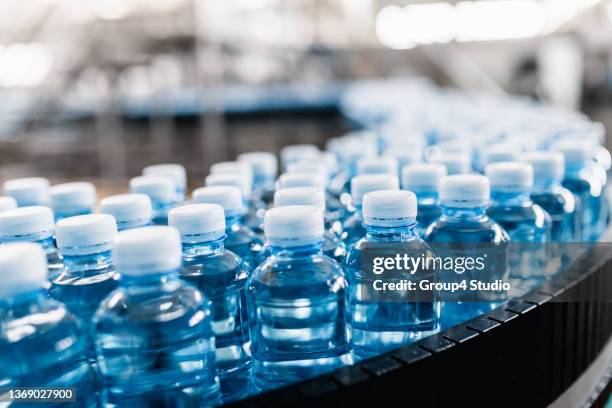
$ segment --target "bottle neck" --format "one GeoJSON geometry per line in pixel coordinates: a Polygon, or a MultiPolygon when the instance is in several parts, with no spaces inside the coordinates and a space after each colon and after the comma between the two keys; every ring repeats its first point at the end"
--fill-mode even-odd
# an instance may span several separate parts
{"type": "Polygon", "coordinates": [[[241,215],[233,215],[225,218],[226,224],[226,232],[232,231],[238,229],[241,225],[241,215]]]}
{"type": "Polygon", "coordinates": [[[225,235],[219,239],[213,241],[209,241],[196,243],[183,243],[183,253],[184,257],[188,258],[195,257],[205,257],[218,256],[224,252],[224,243],[225,235]]]}
{"type": "Polygon", "coordinates": [[[401,242],[410,240],[416,237],[416,233],[415,231],[416,221],[408,225],[392,227],[387,227],[364,225],[366,232],[366,238],[368,241],[379,242],[401,242]]]}
{"type": "Polygon", "coordinates": [[[551,179],[539,182],[534,184],[532,192],[536,194],[549,193],[553,192],[555,189],[561,186],[560,181],[551,179]]]}
{"type": "Polygon", "coordinates": [[[322,255],[322,245],[323,241],[312,244],[292,247],[288,247],[280,246],[270,245],[270,251],[272,255],[281,258],[291,258],[293,259],[305,257],[309,257],[315,255],[322,255]]]}
{"type": "Polygon", "coordinates": [[[468,207],[470,208],[457,207],[442,205],[441,207],[443,216],[453,219],[461,220],[474,219],[478,219],[482,218],[486,216],[486,206],[468,207]]]}
{"type": "Polygon", "coordinates": [[[498,205],[513,206],[524,206],[530,204],[530,191],[529,190],[525,191],[492,191],[491,196],[491,205],[494,206],[498,205]]]}
{"type": "Polygon", "coordinates": [[[113,263],[111,250],[95,254],[81,255],[63,255],[64,266],[64,270],[69,273],[73,272],[92,271],[98,271],[112,267],[113,263]]]}
{"type": "Polygon", "coordinates": [[[417,204],[420,206],[434,206],[438,204],[438,193],[434,191],[421,191],[423,192],[418,192],[416,193],[417,199],[417,204]]]}
{"type": "Polygon", "coordinates": [[[175,269],[142,275],[131,275],[121,274],[120,285],[132,294],[142,294],[161,291],[171,291],[176,289],[180,285],[179,280],[179,272],[175,269]]]}
{"type": "Polygon", "coordinates": [[[255,175],[253,182],[253,189],[260,192],[273,190],[274,188],[275,177],[268,175],[255,175]]]}

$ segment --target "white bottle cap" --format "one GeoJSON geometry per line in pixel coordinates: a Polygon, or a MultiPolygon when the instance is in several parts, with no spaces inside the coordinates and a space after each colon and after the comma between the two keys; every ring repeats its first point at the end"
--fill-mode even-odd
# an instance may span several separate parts
{"type": "Polygon", "coordinates": [[[391,156],[397,159],[400,167],[411,164],[415,164],[422,161],[422,151],[419,147],[413,146],[405,146],[401,145],[399,146],[391,146],[386,149],[384,153],[385,156],[391,156]]]}
{"type": "Polygon", "coordinates": [[[230,186],[212,186],[210,187],[204,187],[194,190],[192,197],[193,203],[202,203],[217,204],[222,207],[227,217],[232,217],[244,214],[246,209],[242,199],[242,195],[240,190],[238,187],[230,186]]]}
{"type": "Polygon", "coordinates": [[[293,187],[291,188],[287,188],[276,191],[274,195],[274,203],[275,207],[295,205],[304,205],[313,206],[325,210],[325,194],[322,189],[315,187],[293,187]]]}
{"type": "Polygon", "coordinates": [[[517,162],[500,162],[487,165],[485,169],[485,175],[489,178],[491,190],[496,191],[518,192],[531,189],[533,185],[533,169],[531,165],[527,163],[517,162]]]}
{"type": "Polygon", "coordinates": [[[49,182],[46,178],[38,177],[31,177],[29,178],[24,178],[9,180],[4,183],[4,194],[15,199],[19,207],[28,206],[45,205],[49,205],[49,182]]]}
{"type": "Polygon", "coordinates": [[[128,276],[140,276],[172,271],[178,269],[182,263],[182,246],[179,232],[176,228],[164,226],[149,226],[122,231],[118,234],[113,247],[113,257],[116,268],[120,274],[128,276]]]}
{"type": "Polygon", "coordinates": [[[186,188],[187,182],[187,173],[186,169],[183,165],[174,163],[166,163],[162,164],[151,165],[146,167],[142,170],[143,175],[152,176],[165,176],[171,178],[174,182],[176,186],[182,189],[186,188]]]}
{"type": "Polygon", "coordinates": [[[288,164],[286,168],[286,173],[315,173],[324,175],[324,177],[329,178],[331,173],[330,169],[329,169],[325,163],[318,161],[297,161],[288,164]]]}
{"type": "Polygon", "coordinates": [[[49,207],[43,206],[29,206],[5,211],[0,214],[0,241],[4,242],[11,241],[36,241],[48,238],[53,235],[54,223],[53,212],[49,207]]]}
{"type": "Polygon", "coordinates": [[[402,190],[380,190],[366,193],[363,198],[363,214],[364,224],[373,226],[386,227],[394,227],[407,226],[415,223],[417,212],[417,202],[416,195],[410,191],[402,190]]]}
{"type": "Polygon", "coordinates": [[[238,161],[249,163],[256,177],[276,177],[278,170],[278,164],[276,156],[272,153],[268,152],[251,152],[238,155],[238,161]]]}
{"type": "Polygon", "coordinates": [[[441,163],[446,167],[448,176],[449,175],[466,174],[471,172],[471,159],[470,155],[461,153],[443,153],[438,157],[433,160],[433,162],[441,163]]]}
{"type": "Polygon", "coordinates": [[[150,197],[152,203],[169,203],[174,202],[176,195],[176,187],[172,179],[166,176],[140,176],[131,179],[129,184],[131,193],[138,193],[145,194],[150,197]]]}
{"type": "Polygon", "coordinates": [[[593,145],[588,142],[573,140],[563,140],[555,143],[551,146],[551,150],[561,152],[564,157],[566,166],[580,166],[592,159],[593,145]]]}
{"type": "Polygon", "coordinates": [[[47,258],[41,246],[33,243],[19,242],[21,243],[12,243],[0,246],[0,279],[2,283],[0,286],[0,298],[4,298],[30,292],[42,288],[47,280],[47,258]]]}
{"type": "Polygon", "coordinates": [[[69,217],[61,220],[57,223],[55,231],[58,248],[63,255],[68,256],[89,255],[109,251],[117,234],[117,225],[115,219],[111,215],[105,214],[89,214],[79,216],[69,217]]]}
{"type": "Polygon", "coordinates": [[[319,150],[317,146],[310,144],[298,144],[294,145],[290,145],[282,148],[280,153],[283,166],[286,167],[289,163],[315,157],[319,155],[319,150]]]}
{"type": "Polygon", "coordinates": [[[311,206],[287,206],[272,208],[265,213],[264,222],[264,233],[271,246],[292,247],[313,244],[321,241],[324,233],[324,224],[323,211],[319,208],[311,206]]]}
{"type": "Polygon", "coordinates": [[[231,186],[238,187],[241,191],[243,200],[247,201],[251,199],[252,185],[253,180],[247,174],[241,173],[225,173],[223,174],[212,174],[206,177],[205,182],[205,186],[231,186]]]}
{"type": "Polygon", "coordinates": [[[281,189],[295,187],[314,187],[322,189],[325,189],[328,181],[326,176],[320,173],[304,172],[298,172],[294,173],[284,173],[279,177],[277,185],[278,189],[281,189]]]}
{"type": "Polygon", "coordinates": [[[218,174],[243,174],[247,177],[249,177],[252,181],[253,177],[253,171],[251,165],[247,163],[240,161],[226,161],[213,164],[210,168],[210,172],[209,173],[213,175],[218,174]]]}
{"type": "Polygon", "coordinates": [[[51,201],[53,210],[58,213],[67,213],[76,212],[84,210],[93,210],[96,203],[96,190],[93,184],[88,182],[73,182],[55,185],[50,188],[51,201]]]}
{"type": "Polygon", "coordinates": [[[17,203],[15,199],[11,197],[7,196],[0,196],[0,211],[3,211],[17,208],[17,203]]]}
{"type": "Polygon", "coordinates": [[[561,181],[564,176],[564,155],[558,152],[546,151],[536,151],[527,153],[523,156],[523,160],[531,165],[533,169],[534,183],[537,184],[547,183],[553,181],[561,181]]]}
{"type": "Polygon", "coordinates": [[[440,184],[440,190],[439,195],[442,204],[449,207],[466,208],[473,208],[488,205],[490,194],[489,180],[486,176],[472,174],[457,175],[447,176],[443,178],[440,184]]]}
{"type": "Polygon", "coordinates": [[[191,204],[174,208],[168,213],[169,225],[176,228],[180,232],[183,243],[193,243],[213,241],[224,237],[226,225],[224,212],[222,207],[217,204],[191,204]]]}
{"type": "Polygon", "coordinates": [[[440,163],[416,163],[404,167],[402,170],[402,188],[418,193],[423,192],[438,192],[441,179],[447,175],[446,167],[440,163]]]}
{"type": "Polygon", "coordinates": [[[363,196],[368,192],[380,190],[395,190],[399,189],[399,182],[397,176],[382,174],[368,174],[366,175],[362,175],[356,176],[351,179],[351,196],[353,205],[361,205],[363,196]]]}
{"type": "Polygon", "coordinates": [[[517,161],[519,158],[521,153],[521,149],[518,145],[510,143],[497,143],[484,147],[482,155],[484,165],[501,162],[517,161]]]}
{"type": "Polygon", "coordinates": [[[333,175],[337,173],[338,171],[338,162],[337,157],[334,153],[325,151],[320,153],[319,157],[326,166],[330,174],[333,175]]]}
{"type": "Polygon", "coordinates": [[[108,214],[114,217],[120,230],[145,226],[151,222],[152,214],[152,205],[149,196],[143,194],[133,193],[131,194],[126,194],[110,196],[101,200],[100,207],[100,213],[108,214]]]}
{"type": "Polygon", "coordinates": [[[357,163],[357,174],[386,174],[397,175],[399,171],[399,165],[398,161],[395,157],[389,156],[379,156],[375,157],[365,157],[360,159],[357,163]]]}

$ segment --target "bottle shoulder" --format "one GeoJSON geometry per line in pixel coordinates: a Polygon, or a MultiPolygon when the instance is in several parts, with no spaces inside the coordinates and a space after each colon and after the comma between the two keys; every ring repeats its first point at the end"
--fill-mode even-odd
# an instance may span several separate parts
{"type": "Polygon", "coordinates": [[[425,233],[424,240],[429,243],[433,243],[437,242],[444,243],[504,243],[509,242],[509,237],[507,233],[500,224],[488,216],[484,216],[471,220],[459,220],[441,216],[430,225],[425,233]]]}

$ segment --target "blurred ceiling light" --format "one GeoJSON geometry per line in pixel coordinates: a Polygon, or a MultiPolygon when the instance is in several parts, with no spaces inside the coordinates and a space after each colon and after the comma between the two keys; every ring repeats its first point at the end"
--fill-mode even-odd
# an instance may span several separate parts
{"type": "Polygon", "coordinates": [[[52,61],[52,55],[46,47],[40,44],[34,43],[23,44],[17,43],[4,47],[0,45],[0,86],[9,88],[12,87],[29,87],[38,85],[45,79],[51,69],[52,61]]]}
{"type": "Polygon", "coordinates": [[[379,41],[386,46],[393,49],[408,49],[413,48],[417,45],[406,35],[406,27],[404,23],[404,11],[400,6],[391,5],[383,8],[378,12],[375,25],[376,35],[379,41]]]}

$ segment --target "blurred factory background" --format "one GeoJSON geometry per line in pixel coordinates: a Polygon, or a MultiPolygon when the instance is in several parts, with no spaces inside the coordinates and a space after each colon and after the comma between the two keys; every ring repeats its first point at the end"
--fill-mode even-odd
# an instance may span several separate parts
{"type": "Polygon", "coordinates": [[[291,143],[314,143],[322,146],[326,139],[348,130],[336,107],[343,91],[351,83],[379,78],[411,76],[427,77],[443,86],[497,93],[520,93],[564,107],[581,110],[610,127],[612,123],[612,1],[584,0],[488,0],[462,1],[319,0],[0,0],[0,179],[42,174],[55,182],[71,179],[93,179],[106,191],[125,189],[128,178],[138,174],[145,165],[158,162],[179,162],[187,166],[193,186],[200,185],[210,164],[250,150],[277,150],[291,143]]]}

